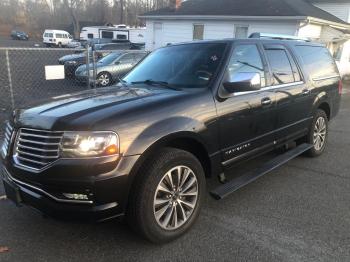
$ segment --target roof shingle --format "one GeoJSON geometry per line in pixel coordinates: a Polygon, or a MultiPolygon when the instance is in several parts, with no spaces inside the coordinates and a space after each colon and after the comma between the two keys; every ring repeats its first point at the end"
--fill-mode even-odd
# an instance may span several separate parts
{"type": "Polygon", "coordinates": [[[149,12],[142,15],[143,16],[171,16],[175,15],[179,16],[183,15],[204,16],[271,16],[309,16],[326,20],[339,23],[347,23],[331,14],[309,3],[302,0],[214,0],[189,0],[183,2],[180,8],[177,9],[169,7],[149,12]]]}

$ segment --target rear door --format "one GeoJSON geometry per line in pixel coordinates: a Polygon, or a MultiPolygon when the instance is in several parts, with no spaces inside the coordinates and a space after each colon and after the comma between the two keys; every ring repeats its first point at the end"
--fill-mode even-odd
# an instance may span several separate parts
{"type": "Polygon", "coordinates": [[[284,142],[285,140],[292,139],[307,131],[312,105],[311,91],[308,86],[295,59],[289,49],[285,46],[281,44],[265,44],[264,47],[267,60],[270,67],[271,77],[271,90],[275,90],[276,100],[277,117],[276,130],[276,140],[280,143],[284,142]]]}

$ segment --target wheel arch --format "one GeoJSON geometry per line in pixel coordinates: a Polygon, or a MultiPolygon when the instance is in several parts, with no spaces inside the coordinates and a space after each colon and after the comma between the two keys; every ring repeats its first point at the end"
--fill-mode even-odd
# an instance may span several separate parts
{"type": "Polygon", "coordinates": [[[324,111],[325,111],[326,114],[329,121],[331,118],[331,108],[332,108],[329,97],[326,92],[321,92],[316,98],[314,101],[313,106],[313,116],[316,111],[316,110],[320,109],[324,111]]]}
{"type": "Polygon", "coordinates": [[[129,198],[136,186],[140,172],[139,172],[147,161],[160,149],[166,147],[172,147],[177,149],[181,149],[189,152],[193,154],[200,162],[203,168],[206,177],[211,177],[214,165],[209,155],[207,147],[205,144],[197,135],[190,132],[179,132],[164,137],[158,140],[146,149],[137,161],[131,171],[129,175],[128,192],[128,199],[125,204],[125,209],[129,202],[129,198]]]}

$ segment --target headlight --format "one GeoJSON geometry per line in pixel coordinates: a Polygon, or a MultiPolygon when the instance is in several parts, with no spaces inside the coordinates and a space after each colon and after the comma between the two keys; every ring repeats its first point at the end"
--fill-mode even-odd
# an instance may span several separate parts
{"type": "Polygon", "coordinates": [[[114,155],[119,154],[119,139],[117,135],[113,132],[105,131],[100,132],[64,132],[60,147],[61,155],[63,157],[69,158],[72,157],[88,157],[103,156],[114,155]]]}

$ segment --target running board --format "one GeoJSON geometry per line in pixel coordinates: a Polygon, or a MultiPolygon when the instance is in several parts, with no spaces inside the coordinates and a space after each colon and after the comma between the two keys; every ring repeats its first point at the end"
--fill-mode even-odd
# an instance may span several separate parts
{"type": "Polygon", "coordinates": [[[290,150],[283,154],[278,156],[275,158],[267,162],[253,171],[247,172],[247,173],[224,184],[216,188],[210,192],[211,196],[217,200],[221,200],[244,186],[256,180],[262,176],[270,172],[286,163],[312,148],[314,146],[310,144],[301,144],[295,148],[290,150]]]}

